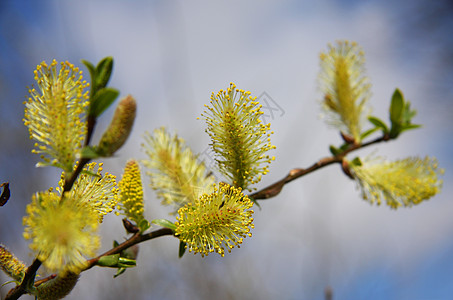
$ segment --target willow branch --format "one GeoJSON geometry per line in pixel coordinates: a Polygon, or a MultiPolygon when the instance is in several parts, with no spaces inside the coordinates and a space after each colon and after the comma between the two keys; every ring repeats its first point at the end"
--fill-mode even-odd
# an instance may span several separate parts
{"type": "MultiPolygon", "coordinates": [[[[92,259],[88,260],[88,265],[83,271],[88,270],[97,265],[97,264],[101,257],[120,253],[124,250],[132,246],[143,242],[149,240],[163,236],[170,235],[174,235],[174,232],[170,229],[166,228],[162,228],[157,230],[144,234],[137,233],[119,245],[92,259]]],[[[54,278],[55,278],[55,274],[54,274],[35,282],[35,287],[36,287],[54,278]]]]}
{"type": "Polygon", "coordinates": [[[256,192],[249,195],[250,198],[254,200],[261,200],[268,199],[274,197],[280,193],[284,185],[292,181],[315,171],[332,164],[337,163],[342,163],[345,156],[349,153],[377,143],[385,142],[391,139],[387,134],[366,143],[360,144],[351,144],[346,150],[339,154],[321,159],[309,167],[304,169],[300,168],[295,168],[289,171],[288,175],[276,182],[256,192]]]}
{"type": "Polygon", "coordinates": [[[100,258],[106,256],[110,255],[117,254],[128,248],[132,246],[148,240],[167,235],[172,235],[175,233],[170,229],[166,228],[163,228],[144,234],[137,233],[127,240],[115,247],[102,254],[95,258],[89,260],[89,266],[84,270],[88,270],[97,264],[100,258]]]}

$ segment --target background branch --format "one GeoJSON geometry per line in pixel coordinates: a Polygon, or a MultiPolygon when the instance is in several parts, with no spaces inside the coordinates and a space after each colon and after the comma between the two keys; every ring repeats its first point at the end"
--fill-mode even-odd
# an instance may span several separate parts
{"type": "Polygon", "coordinates": [[[305,169],[297,168],[293,169],[282,179],[256,192],[249,195],[249,198],[256,200],[261,200],[268,199],[274,197],[279,194],[282,189],[284,185],[296,179],[329,165],[336,163],[341,163],[346,155],[351,152],[358,150],[371,145],[390,140],[390,138],[387,134],[366,143],[360,144],[351,144],[346,150],[341,153],[334,156],[323,158],[309,167],[305,169]]]}

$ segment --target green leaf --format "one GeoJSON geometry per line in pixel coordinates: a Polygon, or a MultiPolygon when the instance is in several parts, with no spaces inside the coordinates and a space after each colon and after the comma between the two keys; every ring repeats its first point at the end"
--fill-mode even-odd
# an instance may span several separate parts
{"type": "Polygon", "coordinates": [[[185,254],[186,248],[186,243],[182,241],[180,241],[179,248],[179,252],[178,254],[179,258],[183,258],[181,257],[185,254]]]}
{"type": "Polygon", "coordinates": [[[341,153],[342,151],[334,146],[332,144],[331,146],[330,144],[329,149],[332,155],[336,156],[337,155],[341,153]]]}
{"type": "Polygon", "coordinates": [[[136,265],[136,261],[137,260],[123,257],[120,257],[118,261],[118,267],[126,268],[135,267],[136,265]]]}
{"type": "Polygon", "coordinates": [[[373,127],[375,128],[372,128],[366,131],[361,134],[360,139],[362,140],[369,136],[378,130],[382,128],[377,127],[373,127]]]}
{"type": "Polygon", "coordinates": [[[255,204],[253,205],[256,205],[261,211],[261,207],[258,201],[252,198],[249,199],[255,204]]]}
{"type": "Polygon", "coordinates": [[[97,265],[101,266],[102,267],[117,267],[120,258],[120,254],[115,254],[113,255],[103,256],[98,260],[97,265]]]}
{"type": "Polygon", "coordinates": [[[118,269],[117,273],[113,276],[115,278],[119,276],[125,272],[126,270],[126,268],[118,268],[118,269]]]}
{"type": "Polygon", "coordinates": [[[115,100],[118,96],[119,95],[119,91],[113,88],[100,88],[92,98],[90,103],[89,114],[90,116],[94,116],[96,118],[100,116],[115,100]]]}
{"type": "Polygon", "coordinates": [[[90,62],[86,60],[82,59],[81,61],[87,68],[90,74],[91,89],[90,90],[90,98],[93,96],[97,89],[95,85],[96,71],[95,66],[90,62]]]}
{"type": "Polygon", "coordinates": [[[96,67],[96,78],[95,76],[96,87],[99,89],[106,87],[111,76],[112,71],[113,67],[113,58],[111,57],[106,57],[100,61],[96,67]]]}
{"type": "Polygon", "coordinates": [[[349,148],[349,144],[345,143],[344,144],[339,147],[341,148],[339,148],[341,152],[340,153],[344,152],[345,151],[349,148]]]}
{"type": "Polygon", "coordinates": [[[388,133],[389,131],[388,127],[383,121],[376,117],[372,116],[371,116],[367,118],[369,119],[368,120],[374,125],[378,128],[381,128],[384,133],[388,133]]]}
{"type": "Polygon", "coordinates": [[[359,157],[355,157],[351,162],[350,160],[350,164],[354,166],[362,166],[362,163],[359,157]]]}
{"type": "Polygon", "coordinates": [[[404,106],[404,99],[402,94],[399,89],[396,89],[392,97],[390,109],[390,119],[393,125],[394,124],[400,124],[402,117],[404,106]]]}
{"type": "Polygon", "coordinates": [[[422,127],[422,125],[416,124],[410,124],[402,126],[401,130],[399,131],[402,132],[407,130],[416,129],[422,127]]]}
{"type": "Polygon", "coordinates": [[[164,219],[156,219],[151,222],[152,223],[162,227],[168,228],[174,231],[176,229],[176,225],[172,222],[168,220],[164,219]]]}
{"type": "Polygon", "coordinates": [[[96,159],[97,158],[100,156],[97,152],[95,148],[91,146],[87,146],[83,148],[82,147],[81,153],[81,157],[84,158],[96,159]]]}
{"type": "Polygon", "coordinates": [[[140,232],[144,232],[145,231],[151,227],[151,224],[146,219],[142,219],[139,223],[138,226],[140,230],[140,232]]]}
{"type": "Polygon", "coordinates": [[[113,242],[113,246],[114,248],[118,246],[119,246],[119,244],[115,239],[113,242]]]}
{"type": "Polygon", "coordinates": [[[86,60],[82,59],[81,61],[87,68],[90,74],[91,80],[92,81],[94,80],[96,73],[96,72],[95,68],[93,64],[86,60]]]}

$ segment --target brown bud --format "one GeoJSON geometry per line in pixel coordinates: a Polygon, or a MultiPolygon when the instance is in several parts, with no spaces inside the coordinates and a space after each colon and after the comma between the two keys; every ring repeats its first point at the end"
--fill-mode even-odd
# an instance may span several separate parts
{"type": "Polygon", "coordinates": [[[351,173],[348,161],[344,159],[342,161],[342,169],[343,171],[349,178],[354,179],[354,178],[351,173]]]}
{"type": "Polygon", "coordinates": [[[127,232],[132,233],[137,233],[139,230],[139,228],[133,224],[132,223],[132,222],[125,218],[123,220],[122,218],[123,225],[127,232]]]}
{"type": "Polygon", "coordinates": [[[1,206],[5,205],[7,201],[8,201],[10,197],[10,194],[9,183],[7,182],[0,184],[0,188],[3,187],[3,190],[0,196],[0,206],[1,206]]]}
{"type": "Polygon", "coordinates": [[[355,140],[354,137],[353,137],[342,132],[340,132],[340,134],[343,140],[348,144],[355,144],[355,140]]]}

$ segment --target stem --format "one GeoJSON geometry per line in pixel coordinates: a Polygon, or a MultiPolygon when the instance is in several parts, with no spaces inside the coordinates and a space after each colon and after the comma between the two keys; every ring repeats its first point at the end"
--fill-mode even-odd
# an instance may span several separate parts
{"type": "MultiPolygon", "coordinates": [[[[101,257],[115,254],[119,253],[128,248],[136,244],[149,240],[163,236],[170,235],[174,235],[174,232],[170,229],[166,228],[162,228],[157,230],[144,234],[137,233],[135,234],[127,240],[115,247],[109,250],[95,258],[88,260],[88,265],[83,271],[89,270],[96,265],[101,257]]],[[[39,285],[56,277],[54,274],[35,282],[35,286],[39,286],[39,285]]]]}
{"type": "Polygon", "coordinates": [[[73,173],[72,174],[70,179],[66,180],[65,179],[62,196],[66,191],[70,191],[75,181],[80,173],[83,169],[83,167],[91,160],[88,158],[82,158],[77,165],[77,166],[73,173]]]}
{"type": "Polygon", "coordinates": [[[276,182],[266,187],[261,190],[256,192],[249,195],[249,198],[256,200],[261,200],[268,199],[274,197],[279,194],[282,189],[284,185],[296,179],[306,175],[324,167],[330,165],[334,163],[341,163],[346,155],[351,152],[355,151],[374,144],[390,140],[390,138],[387,134],[366,143],[360,144],[351,144],[350,147],[343,152],[337,155],[321,159],[317,162],[311,166],[305,169],[297,168],[293,169],[289,172],[287,176],[276,182]]]}
{"type": "Polygon", "coordinates": [[[148,240],[167,235],[172,235],[175,233],[171,229],[165,228],[160,229],[156,230],[143,235],[139,233],[134,234],[133,236],[124,242],[102,254],[95,258],[89,260],[89,266],[84,270],[87,270],[95,266],[101,257],[116,254],[134,245],[148,240]]]}

